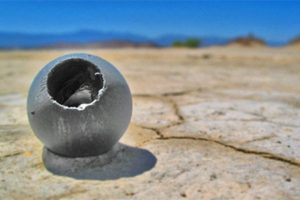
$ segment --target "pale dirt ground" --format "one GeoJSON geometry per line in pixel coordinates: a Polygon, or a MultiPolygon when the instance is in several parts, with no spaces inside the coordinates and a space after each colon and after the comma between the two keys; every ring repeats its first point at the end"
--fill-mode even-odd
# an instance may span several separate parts
{"type": "MultiPolygon", "coordinates": [[[[40,68],[55,57],[72,52],[64,50],[0,52],[0,150],[0,199],[212,199],[216,200],[231,199],[300,199],[300,49],[295,48],[275,49],[262,48],[215,47],[197,50],[171,49],[145,50],[139,49],[97,50],[83,51],[98,55],[117,66],[127,79],[133,94],[134,106],[132,121],[121,142],[130,146],[149,151],[156,159],[155,166],[135,176],[127,176],[112,180],[78,180],[67,177],[54,175],[46,170],[42,161],[42,145],[33,134],[28,124],[26,113],[26,96],[30,83],[40,68]]],[[[115,170],[135,170],[139,163],[123,169],[122,161],[116,161],[105,168],[115,170]]],[[[137,162],[146,158],[136,157],[137,162]]],[[[122,156],[126,158],[126,152],[121,152],[122,156]]]]}

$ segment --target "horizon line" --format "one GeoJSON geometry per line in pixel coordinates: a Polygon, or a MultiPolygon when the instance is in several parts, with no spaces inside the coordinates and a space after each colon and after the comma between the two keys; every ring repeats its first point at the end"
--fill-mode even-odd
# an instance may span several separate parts
{"type": "Polygon", "coordinates": [[[38,32],[32,31],[34,32],[29,32],[18,30],[20,31],[14,30],[16,31],[6,30],[0,30],[0,34],[13,34],[34,35],[58,35],[71,34],[83,32],[99,32],[108,34],[111,33],[130,34],[138,36],[141,36],[148,39],[158,39],[165,36],[176,36],[193,37],[201,39],[202,36],[202,38],[209,37],[215,37],[225,39],[234,39],[242,37],[246,37],[253,36],[260,39],[271,42],[278,42],[282,43],[289,42],[295,39],[300,37],[300,33],[296,34],[288,39],[284,39],[276,40],[273,39],[269,40],[268,38],[260,36],[260,34],[249,31],[248,33],[242,34],[238,34],[234,36],[228,36],[212,34],[211,35],[205,34],[202,35],[177,33],[163,33],[157,36],[148,36],[144,34],[127,31],[106,30],[90,29],[77,29],[75,30],[66,31],[60,32],[38,32]]]}

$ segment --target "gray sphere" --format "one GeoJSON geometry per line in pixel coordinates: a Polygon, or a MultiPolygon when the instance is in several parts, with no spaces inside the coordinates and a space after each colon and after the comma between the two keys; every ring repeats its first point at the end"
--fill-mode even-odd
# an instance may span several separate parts
{"type": "Polygon", "coordinates": [[[85,54],[70,54],[55,59],[45,66],[37,75],[33,81],[30,89],[27,101],[27,108],[28,118],[32,129],[35,134],[43,143],[47,149],[59,155],[70,157],[79,157],[99,155],[108,151],[116,144],[127,128],[132,114],[132,99],[130,91],[125,79],[115,67],[106,61],[96,56],[85,54]]]}

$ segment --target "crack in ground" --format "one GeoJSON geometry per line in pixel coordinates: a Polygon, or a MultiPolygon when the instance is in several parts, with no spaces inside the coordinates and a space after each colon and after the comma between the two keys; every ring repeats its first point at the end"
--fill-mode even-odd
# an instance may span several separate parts
{"type": "Polygon", "coordinates": [[[49,200],[56,199],[60,199],[68,197],[76,196],[83,193],[85,193],[89,190],[83,189],[75,189],[71,188],[69,191],[61,193],[62,194],[55,195],[45,199],[49,200]]]}
{"type": "MultiPolygon", "coordinates": [[[[153,131],[154,133],[155,131],[155,133],[158,137],[159,138],[163,138],[164,137],[163,134],[162,134],[160,129],[158,128],[149,127],[140,125],[136,125],[139,126],[141,128],[153,131]]],[[[145,140],[144,144],[152,140],[154,139],[150,139],[146,141],[145,140]]]]}
{"type": "Polygon", "coordinates": [[[165,100],[170,104],[171,104],[175,115],[176,115],[178,119],[179,120],[174,123],[170,123],[172,124],[166,126],[160,129],[165,129],[175,126],[183,124],[185,122],[185,118],[184,117],[180,112],[179,106],[177,104],[173,99],[166,97],[165,100]]]}
{"type": "Polygon", "coordinates": [[[23,152],[15,152],[15,153],[4,155],[0,157],[0,161],[4,160],[6,158],[16,156],[23,154],[23,152]]]}
{"type": "Polygon", "coordinates": [[[266,119],[264,121],[269,123],[281,126],[289,127],[294,128],[300,128],[300,126],[299,126],[292,124],[288,124],[280,122],[278,122],[266,119]]]}
{"type": "MultiPolygon", "coordinates": [[[[268,153],[270,152],[265,152],[257,151],[246,149],[232,145],[216,140],[214,140],[206,138],[195,137],[185,136],[170,136],[166,137],[162,134],[161,130],[157,128],[153,128],[140,126],[142,128],[146,129],[151,130],[157,134],[158,138],[154,138],[144,142],[144,144],[153,140],[162,140],[179,139],[194,140],[210,142],[229,148],[234,150],[240,152],[247,154],[256,155],[264,158],[278,161],[282,162],[295,166],[300,167],[300,163],[287,159],[283,157],[278,156],[274,154],[268,153]]],[[[262,139],[267,139],[265,138],[259,138],[262,139]]]]}
{"type": "Polygon", "coordinates": [[[244,113],[252,115],[257,117],[260,118],[258,121],[272,123],[270,124],[274,124],[276,125],[289,127],[294,128],[300,128],[300,126],[294,125],[295,124],[290,124],[279,122],[273,121],[271,120],[267,117],[260,113],[253,112],[249,112],[241,110],[239,110],[233,109],[236,111],[240,111],[244,113]]]}
{"type": "Polygon", "coordinates": [[[179,122],[179,124],[184,122],[185,121],[185,117],[184,119],[183,115],[181,115],[179,107],[176,102],[172,99],[170,98],[166,98],[171,105],[172,105],[175,115],[178,117],[179,121],[178,124],[179,122]]]}
{"type": "MultiPolygon", "coordinates": [[[[195,137],[185,136],[170,136],[166,137],[162,134],[162,130],[165,129],[164,127],[163,129],[140,126],[140,127],[145,129],[152,130],[158,137],[159,138],[154,138],[147,141],[142,144],[145,144],[153,140],[161,140],[178,139],[182,139],[195,140],[211,142],[229,148],[233,149],[233,150],[247,154],[250,154],[260,156],[264,158],[278,161],[286,163],[295,166],[300,167],[300,163],[285,158],[277,155],[266,152],[252,150],[246,149],[232,145],[216,140],[214,140],[206,138],[195,137]]],[[[261,138],[257,139],[257,141],[262,140],[269,139],[276,136],[268,136],[261,138]]]]}
{"type": "MultiPolygon", "coordinates": [[[[137,95],[132,95],[136,97],[153,98],[156,98],[166,102],[170,104],[174,112],[174,115],[176,115],[178,119],[178,121],[172,122],[170,124],[163,127],[161,127],[161,129],[165,129],[178,125],[180,125],[185,122],[185,119],[182,114],[181,116],[180,110],[176,102],[172,99],[173,98],[168,97],[173,95],[168,95],[164,94],[160,95],[145,94],[137,95]]],[[[157,132],[158,128],[149,127],[145,126],[139,125],[140,127],[152,130],[156,132],[157,132]]],[[[184,95],[184,93],[181,94],[184,95]]]]}
{"type": "Polygon", "coordinates": [[[277,137],[276,135],[272,134],[273,135],[269,135],[257,138],[243,142],[242,144],[246,144],[260,141],[267,140],[277,137]]]}
{"type": "Polygon", "coordinates": [[[256,155],[269,159],[278,161],[282,162],[295,166],[300,167],[300,164],[297,162],[272,154],[268,152],[263,152],[251,150],[246,149],[238,147],[231,145],[215,140],[204,138],[198,138],[186,136],[174,136],[164,137],[165,136],[156,139],[161,140],[180,139],[194,140],[212,142],[234,150],[240,152],[247,154],[256,155]]]}
{"type": "Polygon", "coordinates": [[[197,92],[202,92],[203,90],[203,88],[194,88],[196,89],[184,90],[186,91],[171,92],[167,92],[159,94],[155,95],[157,94],[146,94],[144,93],[134,94],[131,96],[142,97],[165,97],[182,96],[190,93],[197,92]]]}
{"type": "Polygon", "coordinates": [[[204,90],[201,88],[196,88],[194,89],[186,90],[186,91],[170,92],[163,93],[160,95],[166,97],[173,96],[179,96],[184,95],[195,92],[200,92],[204,90]]]}
{"type": "MultiPolygon", "coordinates": [[[[199,91],[203,90],[199,87],[198,89],[186,91],[179,92],[165,93],[159,95],[143,94],[137,94],[132,96],[142,97],[146,97],[159,98],[165,100],[171,104],[174,110],[174,114],[178,117],[178,121],[167,126],[160,128],[149,127],[141,126],[139,127],[146,129],[151,130],[157,134],[158,138],[151,139],[148,141],[144,142],[144,144],[152,140],[158,140],[181,139],[185,139],[203,141],[212,142],[219,145],[226,147],[239,152],[247,154],[256,155],[268,159],[274,160],[295,166],[300,168],[300,163],[285,158],[271,153],[246,149],[232,145],[219,141],[206,138],[199,138],[187,136],[171,136],[165,137],[162,133],[163,130],[171,127],[183,124],[185,121],[184,115],[181,115],[179,107],[176,102],[176,101],[169,97],[188,94],[192,92],[199,91]]],[[[259,113],[248,112],[248,114],[261,118],[255,121],[267,122],[275,124],[281,126],[287,126],[294,127],[298,128],[298,126],[288,124],[284,124],[271,121],[266,117],[259,113]]],[[[257,141],[262,140],[269,139],[276,136],[267,136],[262,138],[258,138],[257,141]]]]}

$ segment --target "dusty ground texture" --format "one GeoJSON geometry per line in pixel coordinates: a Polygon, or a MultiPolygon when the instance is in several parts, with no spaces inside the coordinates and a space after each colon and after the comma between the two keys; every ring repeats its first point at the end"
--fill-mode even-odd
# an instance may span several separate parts
{"type": "MultiPolygon", "coordinates": [[[[54,175],[46,170],[42,161],[42,145],[33,134],[28,124],[26,114],[26,96],[31,81],[40,68],[56,57],[72,51],[32,51],[0,52],[0,164],[0,199],[212,199],[216,200],[239,199],[300,199],[300,49],[270,49],[266,48],[244,49],[234,47],[193,50],[176,49],[147,50],[135,49],[111,50],[92,50],[87,52],[101,56],[112,63],[120,69],[128,81],[133,94],[134,106],[132,121],[121,142],[130,146],[120,151],[107,166],[98,166],[96,161],[88,171],[94,173],[97,180],[79,180],[68,177],[54,175]],[[150,164],[148,168],[142,166],[150,164]]],[[[86,172],[82,170],[81,174],[83,178],[86,172]]]]}

